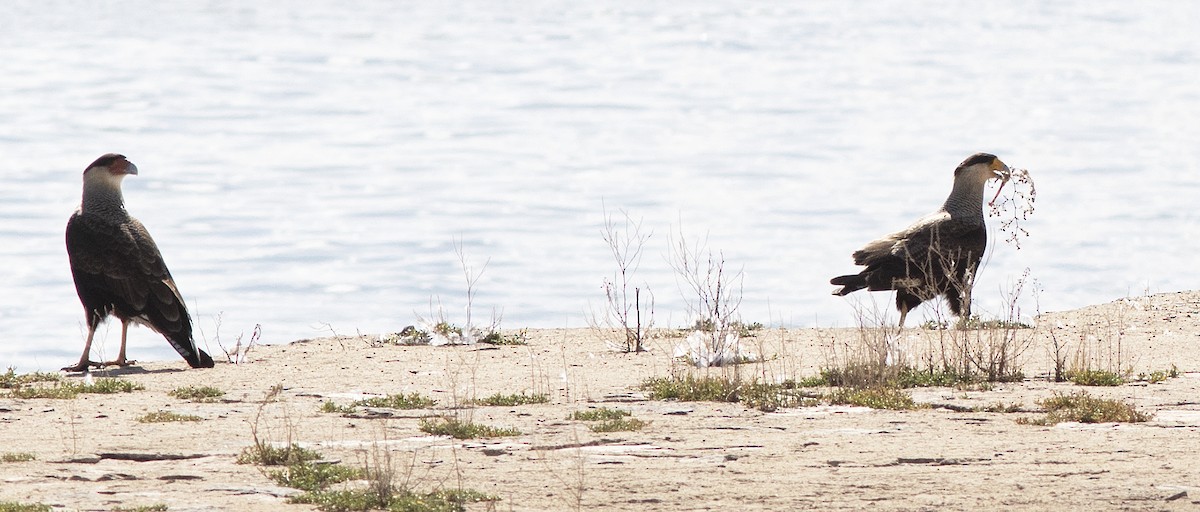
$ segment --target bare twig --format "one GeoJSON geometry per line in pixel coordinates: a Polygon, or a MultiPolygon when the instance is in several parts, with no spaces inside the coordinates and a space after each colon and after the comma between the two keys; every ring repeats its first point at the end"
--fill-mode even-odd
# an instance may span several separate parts
{"type": "Polygon", "coordinates": [[[1029,236],[1029,232],[1021,225],[1035,211],[1034,204],[1036,197],[1036,188],[1027,169],[1012,169],[1011,174],[1007,180],[1013,183],[1011,196],[1004,196],[998,204],[994,198],[989,204],[990,209],[989,216],[1007,216],[1001,222],[1001,231],[1007,233],[1006,242],[1011,244],[1020,250],[1020,239],[1029,236]]]}
{"type": "Polygon", "coordinates": [[[426,343],[434,345],[470,345],[493,336],[498,339],[501,316],[493,307],[490,323],[486,328],[478,328],[473,321],[473,312],[477,290],[476,286],[490,262],[490,257],[476,273],[471,265],[460,240],[454,240],[454,249],[462,270],[466,285],[465,306],[465,324],[460,327],[453,324],[446,317],[439,297],[430,297],[430,311],[428,319],[414,312],[421,329],[414,329],[409,337],[401,336],[409,344],[426,343]],[[436,311],[434,306],[436,301],[436,311]]]}
{"type": "Polygon", "coordinates": [[[654,297],[648,285],[638,287],[632,284],[633,276],[640,265],[644,246],[653,233],[642,233],[642,219],[634,221],[628,213],[622,210],[621,214],[624,218],[623,227],[619,227],[610,214],[605,210],[602,237],[609,248],[617,267],[611,280],[606,278],[602,281],[605,294],[605,307],[602,316],[592,312],[589,322],[596,331],[616,333],[621,342],[613,343],[626,352],[643,352],[649,329],[653,326],[654,297]],[[645,305],[642,299],[643,289],[648,299],[645,305]]]}
{"type": "Polygon", "coordinates": [[[719,251],[715,254],[707,248],[707,239],[690,246],[680,230],[678,237],[671,239],[668,261],[675,272],[680,292],[688,308],[689,315],[695,318],[695,330],[685,343],[691,345],[685,350],[694,363],[700,366],[721,365],[755,359],[749,354],[743,354],[740,349],[738,324],[740,319],[738,311],[742,298],[743,271],[739,269],[735,272],[727,271],[724,256],[719,251]]]}

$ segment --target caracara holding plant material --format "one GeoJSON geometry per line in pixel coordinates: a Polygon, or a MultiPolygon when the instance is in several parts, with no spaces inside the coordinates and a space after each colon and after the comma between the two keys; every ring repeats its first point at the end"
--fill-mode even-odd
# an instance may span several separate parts
{"type": "Polygon", "coordinates": [[[125,175],[137,175],[137,167],[122,155],[109,153],[100,157],[84,170],[82,204],[67,223],[66,244],[75,285],[87,317],[88,333],[83,353],[77,365],[62,370],[82,373],[92,366],[112,365],[126,366],[134,362],[126,359],[126,341],[130,322],[146,325],[164,336],[191,367],[213,368],[214,363],[210,356],[196,346],[192,337],[192,326],[185,304],[155,243],[143,225],[125,211],[121,187],[125,175]],[[89,361],[90,349],[96,329],[111,314],[122,321],[120,350],[116,361],[100,364],[89,361]]]}
{"type": "Polygon", "coordinates": [[[855,264],[867,267],[860,273],[835,277],[829,282],[842,287],[832,293],[841,296],[865,288],[871,291],[896,290],[896,306],[900,313],[899,328],[903,328],[907,313],[922,303],[940,295],[944,296],[952,313],[962,319],[971,317],[971,291],[976,272],[986,248],[987,236],[982,197],[986,181],[1000,179],[1002,188],[1013,172],[994,155],[979,152],[965,160],[954,170],[953,190],[939,210],[918,220],[908,228],[870,242],[852,254],[855,264]]]}

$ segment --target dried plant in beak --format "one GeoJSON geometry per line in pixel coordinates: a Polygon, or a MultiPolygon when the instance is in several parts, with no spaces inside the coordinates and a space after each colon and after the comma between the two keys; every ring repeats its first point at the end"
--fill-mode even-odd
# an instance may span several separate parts
{"type": "Polygon", "coordinates": [[[1034,211],[1034,203],[1036,199],[1036,189],[1027,169],[1011,169],[1004,178],[994,198],[989,203],[989,217],[1002,217],[1000,230],[1007,234],[1005,241],[1014,245],[1019,251],[1021,239],[1029,236],[1029,232],[1021,225],[1034,211]],[[1004,185],[1012,181],[1011,193],[1001,197],[1004,185]]]}

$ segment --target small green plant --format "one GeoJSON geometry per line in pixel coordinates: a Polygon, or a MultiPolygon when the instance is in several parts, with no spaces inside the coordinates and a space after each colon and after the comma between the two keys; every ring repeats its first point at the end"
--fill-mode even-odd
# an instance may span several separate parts
{"type": "Polygon", "coordinates": [[[0,502],[0,512],[50,512],[54,509],[51,506],[43,504],[26,504],[15,502],[0,502]]]}
{"type": "Polygon", "coordinates": [[[453,418],[442,417],[438,418],[428,418],[420,420],[419,429],[431,435],[441,435],[448,436],[458,439],[468,439],[498,437],[518,436],[522,433],[514,428],[502,428],[483,425],[468,421],[462,421],[453,418]]]}
{"type": "Polygon", "coordinates": [[[732,378],[713,376],[696,377],[690,374],[661,378],[652,378],[643,382],[641,388],[650,391],[650,399],[661,400],[735,402],[739,402],[747,407],[756,408],[765,412],[772,412],[780,408],[810,406],[816,403],[815,397],[805,395],[797,390],[793,382],[787,385],[756,382],[742,382],[732,378]]]}
{"type": "Polygon", "coordinates": [[[74,399],[77,395],[86,393],[99,394],[126,393],[145,389],[143,385],[135,382],[114,378],[100,378],[91,383],[79,383],[67,381],[55,381],[53,386],[24,386],[13,389],[10,396],[14,398],[33,399],[39,398],[54,399],[74,399]]]}
{"type": "Polygon", "coordinates": [[[0,462],[7,463],[24,462],[36,460],[36,456],[34,454],[26,452],[8,452],[6,453],[0,454],[0,462]]]}
{"type": "Polygon", "coordinates": [[[791,385],[798,388],[827,387],[831,386],[828,375],[824,369],[818,375],[814,375],[800,379],[799,381],[790,381],[791,385]]]}
{"type": "Polygon", "coordinates": [[[57,373],[36,372],[27,374],[16,374],[14,367],[8,367],[6,373],[0,375],[0,389],[15,389],[31,383],[40,382],[56,382],[62,380],[62,376],[57,373]]]}
{"type": "Polygon", "coordinates": [[[114,378],[100,378],[95,380],[93,384],[83,384],[79,389],[80,393],[110,394],[121,393],[130,393],[134,391],[145,389],[144,385],[135,382],[114,378]]]}
{"type": "Polygon", "coordinates": [[[313,463],[307,461],[289,465],[282,469],[269,472],[268,476],[281,485],[310,492],[317,492],[326,489],[331,485],[351,480],[363,479],[366,475],[363,470],[335,464],[313,463]]]}
{"type": "Polygon", "coordinates": [[[574,411],[567,419],[571,420],[586,421],[597,421],[618,420],[632,415],[629,411],[602,407],[591,409],[578,411],[574,411]]]}
{"type": "Polygon", "coordinates": [[[1039,400],[1038,404],[1047,410],[1047,414],[1041,418],[1018,418],[1017,423],[1046,426],[1066,422],[1095,423],[1132,423],[1149,421],[1152,415],[1139,411],[1131,404],[1117,400],[1096,398],[1082,391],[1070,395],[1056,394],[1050,398],[1039,400]]]}
{"type": "Polygon", "coordinates": [[[268,476],[279,484],[306,492],[290,497],[288,502],[300,504],[312,504],[324,511],[352,511],[381,510],[411,512],[465,512],[467,503],[499,500],[499,498],[470,490],[445,490],[428,493],[416,493],[403,488],[396,488],[392,482],[392,469],[388,468],[353,468],[335,464],[312,462],[322,457],[318,452],[304,451],[303,455],[281,469],[268,472],[268,476]],[[330,491],[329,486],[352,480],[367,480],[369,485],[361,489],[330,491]]]}
{"type": "Polygon", "coordinates": [[[348,405],[339,405],[331,401],[323,402],[320,408],[321,412],[329,413],[350,414],[355,412],[357,407],[364,407],[385,408],[407,410],[432,408],[437,402],[414,392],[407,395],[401,394],[389,395],[382,397],[373,397],[354,401],[348,405]]]}
{"type": "Polygon", "coordinates": [[[244,449],[237,459],[237,464],[249,464],[265,466],[290,466],[321,459],[321,455],[314,451],[303,448],[294,443],[284,447],[277,447],[264,443],[258,442],[244,449]]]}
{"type": "Polygon", "coordinates": [[[204,418],[194,415],[177,413],[169,411],[159,411],[148,413],[138,418],[138,422],[144,423],[186,422],[191,422],[200,421],[204,418]]]}
{"type": "Polygon", "coordinates": [[[976,409],[979,412],[1006,413],[1014,413],[1023,411],[1023,405],[1016,403],[1011,403],[995,402],[995,403],[980,407],[976,409]]]}
{"type": "MultiPolygon", "coordinates": [[[[739,337],[751,337],[756,336],[758,331],[765,329],[765,325],[760,322],[745,323],[736,320],[729,323],[727,327],[738,333],[739,337]]],[[[689,327],[679,330],[684,333],[688,333],[694,331],[713,332],[719,328],[718,324],[710,318],[698,319],[689,327]]]]}
{"type": "MultiPolygon", "coordinates": [[[[963,330],[1022,329],[1031,329],[1034,327],[1027,323],[1014,320],[1000,319],[989,319],[985,320],[977,315],[973,315],[968,318],[961,319],[955,324],[955,328],[963,330]]],[[[950,323],[945,320],[928,320],[920,326],[926,330],[946,330],[951,327],[950,323]]]]}
{"type": "Polygon", "coordinates": [[[764,330],[765,326],[759,322],[753,322],[748,324],[740,321],[735,321],[730,326],[736,328],[739,336],[744,338],[757,336],[757,332],[764,330]]]}
{"type": "Polygon", "coordinates": [[[426,331],[422,330],[410,325],[403,328],[400,332],[387,335],[380,340],[380,343],[396,345],[427,345],[432,341],[432,336],[426,331]]]}
{"type": "Polygon", "coordinates": [[[1180,376],[1180,372],[1176,366],[1172,364],[1170,370],[1158,370],[1147,373],[1139,373],[1137,377],[1137,381],[1143,381],[1152,384],[1163,382],[1170,378],[1176,378],[1180,376]]]}
{"type": "Polygon", "coordinates": [[[731,379],[721,378],[712,376],[696,377],[690,374],[667,377],[650,378],[642,383],[641,388],[649,391],[649,398],[655,400],[704,401],[727,402],[738,402],[739,384],[731,379]]]}
{"type": "Polygon", "coordinates": [[[602,421],[588,425],[589,429],[594,432],[600,433],[624,431],[639,431],[647,425],[647,422],[636,418],[621,418],[617,419],[611,419],[602,421]]]}
{"type": "MultiPolygon", "coordinates": [[[[524,345],[525,332],[516,335],[504,336],[499,333],[495,325],[491,326],[486,332],[472,327],[469,323],[467,328],[461,327],[445,320],[441,320],[424,329],[409,325],[397,333],[390,334],[380,338],[377,344],[406,345],[429,345],[440,339],[440,343],[454,345],[481,343],[487,343],[495,345],[524,345]]],[[[468,297],[473,297],[473,279],[468,286],[468,297]]],[[[470,318],[468,311],[468,323],[470,318]]]]}
{"type": "Polygon", "coordinates": [[[950,387],[965,383],[972,383],[976,380],[969,376],[950,371],[939,371],[935,370],[921,371],[905,366],[899,367],[861,363],[847,365],[842,368],[828,368],[820,370],[820,375],[828,386],[907,388],[943,386],[950,387]]]}
{"type": "Polygon", "coordinates": [[[515,334],[503,335],[497,331],[492,331],[479,340],[478,343],[483,343],[504,346],[521,346],[528,345],[527,336],[527,331],[524,329],[515,334]]]}
{"type": "Polygon", "coordinates": [[[747,407],[754,408],[764,412],[774,412],[781,408],[807,407],[818,405],[819,399],[814,395],[809,395],[795,388],[794,383],[788,384],[772,384],[756,382],[751,382],[743,386],[739,394],[740,401],[747,407]]]}
{"type": "Polygon", "coordinates": [[[588,425],[589,429],[596,432],[639,431],[648,423],[640,419],[632,418],[630,411],[601,407],[592,409],[573,412],[567,419],[582,421],[596,422],[588,425]]]}
{"type": "Polygon", "coordinates": [[[415,409],[423,409],[433,407],[436,402],[432,399],[420,395],[414,392],[407,395],[400,394],[390,395],[383,397],[375,397],[354,401],[352,407],[359,406],[398,409],[408,410],[415,409]]]}
{"type": "Polygon", "coordinates": [[[535,404],[543,404],[549,402],[549,395],[543,394],[528,395],[524,393],[505,395],[501,393],[471,401],[474,405],[489,406],[515,406],[535,404]]]}
{"type": "Polygon", "coordinates": [[[328,491],[306,493],[289,499],[291,503],[317,505],[320,510],[331,511],[348,511],[385,510],[397,512],[465,512],[467,504],[483,502],[498,502],[500,498],[471,490],[443,490],[426,493],[420,493],[402,489],[392,489],[383,494],[371,489],[328,491]]]}
{"type": "Polygon", "coordinates": [[[112,512],[165,512],[169,510],[167,505],[163,504],[152,505],[131,507],[121,507],[119,506],[112,509],[112,512]]]}
{"type": "Polygon", "coordinates": [[[895,388],[904,389],[922,387],[951,387],[959,389],[988,390],[993,382],[1018,382],[1024,379],[1024,373],[1018,372],[1002,375],[988,375],[980,373],[966,372],[947,367],[940,369],[934,366],[923,369],[907,366],[891,366],[873,363],[851,363],[839,368],[822,368],[818,375],[807,377],[795,383],[799,387],[844,387],[867,388],[895,388]]]}
{"type": "Polygon", "coordinates": [[[848,405],[868,407],[873,409],[906,410],[915,409],[919,407],[906,392],[893,388],[865,388],[861,389],[847,388],[839,388],[824,397],[831,403],[837,405],[848,405]]]}
{"type": "Polygon", "coordinates": [[[188,386],[174,389],[168,392],[169,396],[183,400],[205,403],[215,402],[226,394],[225,392],[217,388],[209,386],[204,386],[198,387],[192,386],[188,386]]]}
{"type": "Polygon", "coordinates": [[[432,328],[432,332],[446,337],[457,336],[461,336],[463,333],[463,328],[443,320],[435,324],[432,328]]]}
{"type": "Polygon", "coordinates": [[[64,384],[51,386],[40,386],[22,387],[14,390],[10,396],[14,398],[33,399],[59,399],[66,400],[73,399],[79,395],[79,386],[65,382],[64,384]]]}
{"type": "Polygon", "coordinates": [[[339,405],[332,401],[324,401],[318,411],[325,413],[348,414],[354,413],[356,410],[354,405],[339,405]]]}
{"type": "Polygon", "coordinates": [[[1125,379],[1122,375],[1115,372],[1103,370],[1088,370],[1067,371],[1065,374],[1066,379],[1078,385],[1087,386],[1118,386],[1125,383],[1125,379]]]}

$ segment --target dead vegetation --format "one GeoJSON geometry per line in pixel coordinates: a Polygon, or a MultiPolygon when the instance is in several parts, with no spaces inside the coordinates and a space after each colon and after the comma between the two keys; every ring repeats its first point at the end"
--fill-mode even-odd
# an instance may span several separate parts
{"type": "Polygon", "coordinates": [[[603,287],[605,299],[601,313],[592,311],[588,318],[589,325],[608,340],[613,347],[624,352],[643,352],[648,348],[644,345],[654,324],[654,296],[649,286],[643,283],[640,287],[634,279],[640,265],[645,244],[652,237],[652,232],[643,233],[641,218],[635,221],[626,211],[620,211],[624,219],[620,226],[605,209],[602,237],[609,250],[616,267],[611,278],[604,278],[603,287]]]}
{"type": "Polygon", "coordinates": [[[1011,183],[1012,195],[1002,196],[1003,184],[1001,189],[989,204],[989,216],[1002,217],[1000,231],[1006,233],[1006,242],[1011,244],[1019,250],[1021,239],[1028,237],[1030,233],[1022,225],[1035,210],[1034,204],[1036,200],[1036,188],[1029,173],[1026,169],[1010,169],[1010,176],[1006,178],[1006,184],[1011,183]],[[998,204],[996,199],[1002,199],[998,204]]]}

